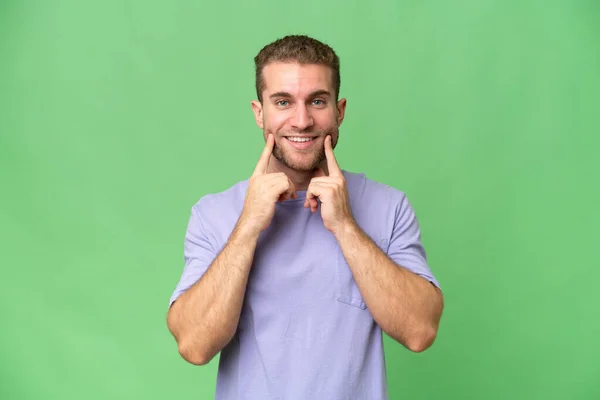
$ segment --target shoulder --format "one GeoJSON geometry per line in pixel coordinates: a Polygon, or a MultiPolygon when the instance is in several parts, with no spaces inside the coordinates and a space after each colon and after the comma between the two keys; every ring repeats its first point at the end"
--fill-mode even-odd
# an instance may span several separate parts
{"type": "Polygon", "coordinates": [[[359,173],[347,171],[344,170],[343,173],[346,180],[346,184],[350,196],[360,200],[371,201],[377,201],[378,205],[383,202],[393,204],[400,206],[407,200],[405,192],[386,183],[369,178],[365,173],[359,173]]]}
{"type": "Polygon", "coordinates": [[[236,183],[222,191],[204,194],[192,205],[192,213],[196,215],[204,221],[216,223],[230,218],[234,216],[237,217],[243,206],[244,201],[248,185],[248,180],[244,180],[236,183]]]}
{"type": "Polygon", "coordinates": [[[224,244],[234,228],[243,206],[247,189],[248,181],[244,180],[236,183],[223,191],[206,194],[200,197],[192,207],[190,221],[188,226],[188,230],[201,232],[211,244],[214,249],[220,249],[224,244]]]}
{"type": "Polygon", "coordinates": [[[405,192],[386,183],[369,178],[363,173],[344,172],[352,213],[355,220],[368,235],[384,245],[392,238],[397,227],[403,225],[405,220],[410,220],[412,211],[405,192]]]}

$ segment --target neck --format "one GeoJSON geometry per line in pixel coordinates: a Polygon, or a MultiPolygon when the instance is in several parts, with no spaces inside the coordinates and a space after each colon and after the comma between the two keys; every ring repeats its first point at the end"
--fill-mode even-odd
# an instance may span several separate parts
{"type": "MultiPolygon", "coordinates": [[[[271,156],[267,169],[267,173],[281,172],[285,173],[288,177],[294,184],[297,191],[307,190],[309,184],[311,180],[315,175],[317,169],[310,171],[298,171],[290,168],[283,164],[273,156],[271,156]]],[[[328,176],[328,172],[326,160],[324,160],[318,165],[328,176]]]]}

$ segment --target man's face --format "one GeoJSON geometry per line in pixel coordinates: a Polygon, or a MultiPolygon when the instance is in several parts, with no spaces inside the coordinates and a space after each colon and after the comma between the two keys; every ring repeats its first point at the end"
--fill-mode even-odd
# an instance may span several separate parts
{"type": "Polygon", "coordinates": [[[263,129],[265,139],[269,133],[274,134],[275,140],[273,154],[276,159],[288,168],[298,171],[312,171],[325,159],[324,142],[326,135],[331,135],[333,148],[337,144],[340,124],[343,120],[346,103],[345,98],[336,102],[332,78],[332,69],[323,65],[273,62],[265,66],[262,73],[265,83],[262,104],[254,100],[252,104],[258,126],[263,129]]]}

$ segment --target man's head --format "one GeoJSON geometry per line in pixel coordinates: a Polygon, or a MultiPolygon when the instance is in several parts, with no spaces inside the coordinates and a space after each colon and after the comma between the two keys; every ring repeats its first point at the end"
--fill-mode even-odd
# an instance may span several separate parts
{"type": "Polygon", "coordinates": [[[255,58],[257,101],[251,102],[258,126],[263,129],[264,137],[273,132],[275,138],[274,157],[284,166],[297,171],[312,171],[325,159],[324,140],[326,135],[331,135],[333,147],[338,143],[339,127],[343,121],[346,104],[346,99],[338,100],[340,84],[339,58],[329,46],[306,36],[287,36],[264,47],[255,58]]]}

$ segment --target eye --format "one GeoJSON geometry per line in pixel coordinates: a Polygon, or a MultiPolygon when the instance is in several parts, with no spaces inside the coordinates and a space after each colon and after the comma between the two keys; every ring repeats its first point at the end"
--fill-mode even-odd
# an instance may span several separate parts
{"type": "Polygon", "coordinates": [[[318,99],[314,99],[312,103],[315,105],[320,106],[325,104],[324,100],[318,99]]]}
{"type": "Polygon", "coordinates": [[[285,100],[280,100],[276,102],[276,106],[277,105],[281,107],[284,107],[288,105],[289,105],[289,101],[285,100]]]}

